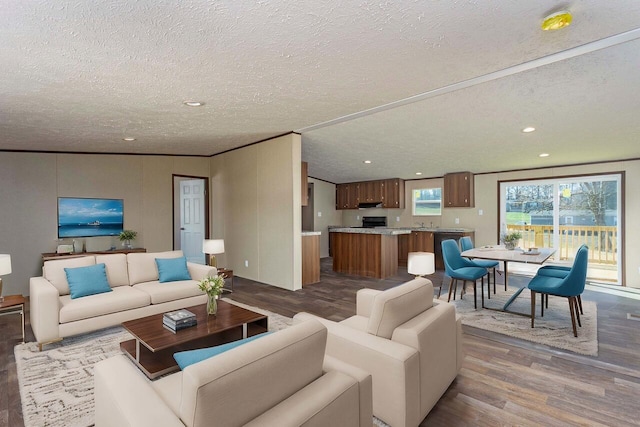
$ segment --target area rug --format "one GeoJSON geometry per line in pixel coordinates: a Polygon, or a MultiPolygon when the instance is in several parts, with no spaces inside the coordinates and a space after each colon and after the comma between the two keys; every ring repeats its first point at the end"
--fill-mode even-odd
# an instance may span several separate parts
{"type": "MultiPolygon", "coordinates": [[[[578,338],[574,337],[572,327],[569,306],[566,298],[549,296],[549,307],[544,309],[544,317],[540,317],[540,303],[538,295],[535,322],[535,327],[531,329],[530,309],[531,305],[530,291],[525,288],[509,307],[509,312],[494,311],[480,308],[481,302],[478,287],[478,310],[474,309],[473,290],[468,284],[468,291],[462,299],[458,298],[452,302],[461,316],[463,325],[490,331],[588,356],[597,356],[598,352],[597,329],[597,308],[595,302],[583,301],[583,307],[584,315],[580,316],[583,327],[578,327],[578,338]],[[517,315],[512,312],[524,314],[527,316],[517,315]]],[[[509,298],[520,289],[510,286],[507,291],[500,289],[488,299],[485,288],[485,306],[498,309],[502,308],[509,298]]],[[[448,296],[444,291],[440,299],[446,301],[448,296]]]]}
{"type": "MultiPolygon", "coordinates": [[[[127,331],[120,327],[115,327],[91,333],[64,339],[62,342],[46,346],[42,352],[38,352],[36,342],[17,345],[14,349],[25,427],[59,426],[64,427],[84,427],[94,425],[93,376],[93,367],[95,363],[120,353],[119,342],[133,338],[127,331]]],[[[274,331],[286,328],[292,324],[293,319],[262,309],[245,305],[225,298],[230,303],[267,315],[269,319],[269,329],[274,331]]]]}

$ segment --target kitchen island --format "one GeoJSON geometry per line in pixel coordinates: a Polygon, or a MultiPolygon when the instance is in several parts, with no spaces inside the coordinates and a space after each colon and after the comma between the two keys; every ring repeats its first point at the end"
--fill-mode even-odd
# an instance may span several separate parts
{"type": "Polygon", "coordinates": [[[342,273],[383,279],[397,274],[398,268],[398,236],[411,233],[410,229],[376,228],[357,228],[346,227],[342,228],[331,228],[330,233],[333,261],[333,271],[342,273]]]}

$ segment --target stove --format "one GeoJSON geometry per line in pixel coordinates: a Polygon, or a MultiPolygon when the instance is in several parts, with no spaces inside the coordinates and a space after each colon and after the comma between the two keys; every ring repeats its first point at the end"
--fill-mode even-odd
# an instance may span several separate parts
{"type": "Polygon", "coordinates": [[[363,216],[362,223],[362,227],[365,228],[386,227],[387,225],[387,217],[383,216],[363,216]]]}

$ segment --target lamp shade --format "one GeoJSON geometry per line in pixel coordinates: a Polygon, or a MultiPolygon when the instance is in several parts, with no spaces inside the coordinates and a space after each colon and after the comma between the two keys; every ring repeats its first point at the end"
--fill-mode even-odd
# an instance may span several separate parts
{"type": "Polygon", "coordinates": [[[11,273],[12,272],[11,263],[11,256],[7,254],[0,254],[0,275],[6,275],[11,273]]]}
{"type": "Polygon", "coordinates": [[[434,254],[429,252],[412,252],[408,254],[408,259],[407,270],[409,274],[412,274],[417,276],[433,274],[435,270],[434,254]]]}
{"type": "Polygon", "coordinates": [[[210,254],[220,254],[225,252],[224,243],[224,239],[206,239],[203,243],[203,253],[210,254]]]}

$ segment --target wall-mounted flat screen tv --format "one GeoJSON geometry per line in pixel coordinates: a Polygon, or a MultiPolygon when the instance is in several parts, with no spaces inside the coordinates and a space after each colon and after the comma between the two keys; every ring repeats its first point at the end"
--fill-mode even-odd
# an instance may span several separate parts
{"type": "Polygon", "coordinates": [[[123,199],[74,198],[59,197],[58,200],[58,238],[86,237],[105,236],[116,236],[123,231],[123,199]]]}

